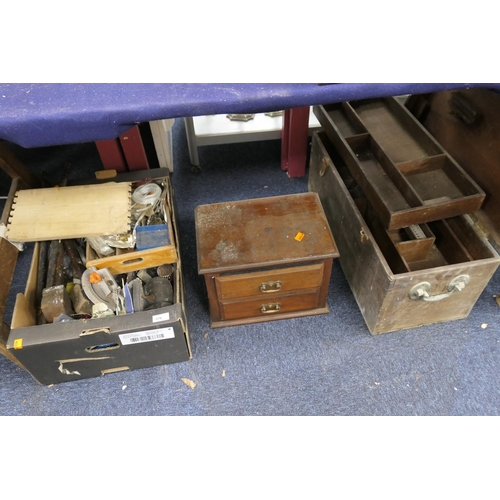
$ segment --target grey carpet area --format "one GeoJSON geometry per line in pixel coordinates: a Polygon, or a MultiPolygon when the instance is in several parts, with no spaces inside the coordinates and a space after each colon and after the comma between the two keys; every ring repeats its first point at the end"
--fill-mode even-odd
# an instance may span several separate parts
{"type": "MultiPolygon", "coordinates": [[[[201,204],[307,191],[307,177],[291,179],[280,169],[280,141],[200,147],[201,172],[191,171],[183,121],[178,119],[173,129],[175,169],[172,178],[177,205],[188,317],[193,359],[186,362],[120,373],[47,387],[40,385],[28,374],[5,358],[0,359],[0,415],[313,415],[344,416],[382,415],[393,416],[498,415],[500,411],[500,339],[499,308],[492,296],[500,291],[500,272],[496,273],[467,319],[374,336],[370,335],[338,262],[334,264],[328,298],[330,314],[212,330],[209,326],[208,303],[203,280],[197,273],[194,207],[201,204]],[[197,384],[192,390],[182,380],[187,377],[197,384]]],[[[73,163],[71,175],[85,176],[99,165],[93,143],[32,151],[15,148],[19,157],[34,171],[46,171],[48,176],[57,176],[66,161],[73,163]]],[[[10,322],[14,294],[23,290],[29,259],[29,249],[20,257],[5,319],[10,322]]],[[[3,192],[10,180],[1,177],[3,192]]]]}

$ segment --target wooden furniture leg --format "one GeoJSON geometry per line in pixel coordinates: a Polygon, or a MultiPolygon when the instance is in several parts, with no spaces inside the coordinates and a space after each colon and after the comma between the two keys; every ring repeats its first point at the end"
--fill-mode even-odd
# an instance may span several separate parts
{"type": "Polygon", "coordinates": [[[194,126],[194,122],[193,117],[185,117],[184,120],[185,124],[186,134],[190,159],[191,164],[196,167],[200,167],[200,163],[198,153],[198,148],[196,142],[196,136],[194,126]]]}
{"type": "Polygon", "coordinates": [[[306,107],[294,108],[284,111],[283,116],[282,146],[281,161],[281,165],[282,169],[287,171],[289,177],[300,177],[305,175],[306,170],[309,117],[310,107],[306,107]]]}
{"type": "Polygon", "coordinates": [[[19,179],[28,187],[32,188],[39,187],[40,183],[39,181],[13,153],[4,144],[0,143],[0,168],[6,172],[12,179],[19,179]]]}
{"type": "Polygon", "coordinates": [[[136,125],[115,139],[95,141],[96,146],[103,166],[106,170],[112,169],[121,172],[149,169],[150,168],[140,131],[139,126],[136,125]]]}

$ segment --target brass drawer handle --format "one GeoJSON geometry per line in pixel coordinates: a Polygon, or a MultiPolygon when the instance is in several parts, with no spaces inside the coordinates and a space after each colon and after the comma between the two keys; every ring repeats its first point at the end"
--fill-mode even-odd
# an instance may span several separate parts
{"type": "Polygon", "coordinates": [[[277,292],[281,290],[282,282],[280,281],[272,281],[268,282],[265,282],[260,284],[260,291],[264,293],[270,293],[277,292]]]}
{"type": "Polygon", "coordinates": [[[272,304],[268,304],[262,305],[260,309],[263,314],[275,313],[279,311],[281,307],[281,303],[270,303],[272,304]]]}

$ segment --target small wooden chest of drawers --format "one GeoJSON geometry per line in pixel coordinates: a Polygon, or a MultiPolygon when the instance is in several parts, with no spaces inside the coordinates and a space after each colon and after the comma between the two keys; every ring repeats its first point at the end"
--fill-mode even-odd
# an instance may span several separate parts
{"type": "Polygon", "coordinates": [[[210,309],[210,323],[212,328],[327,313],[329,309],[326,302],[333,260],[339,256],[337,248],[317,193],[301,193],[297,194],[197,206],[195,212],[198,272],[205,277],[210,309]]]}

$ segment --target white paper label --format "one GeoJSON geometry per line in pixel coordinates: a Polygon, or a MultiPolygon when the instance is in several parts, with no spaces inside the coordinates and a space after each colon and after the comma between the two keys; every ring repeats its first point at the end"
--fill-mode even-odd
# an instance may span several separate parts
{"type": "Polygon", "coordinates": [[[167,327],[153,330],[147,330],[143,331],[124,334],[120,334],[119,337],[122,345],[128,345],[161,340],[171,339],[175,337],[174,331],[173,327],[167,327]]]}
{"type": "Polygon", "coordinates": [[[170,315],[167,311],[166,313],[155,315],[152,318],[152,322],[155,323],[164,321],[168,321],[170,319],[170,315]]]}

